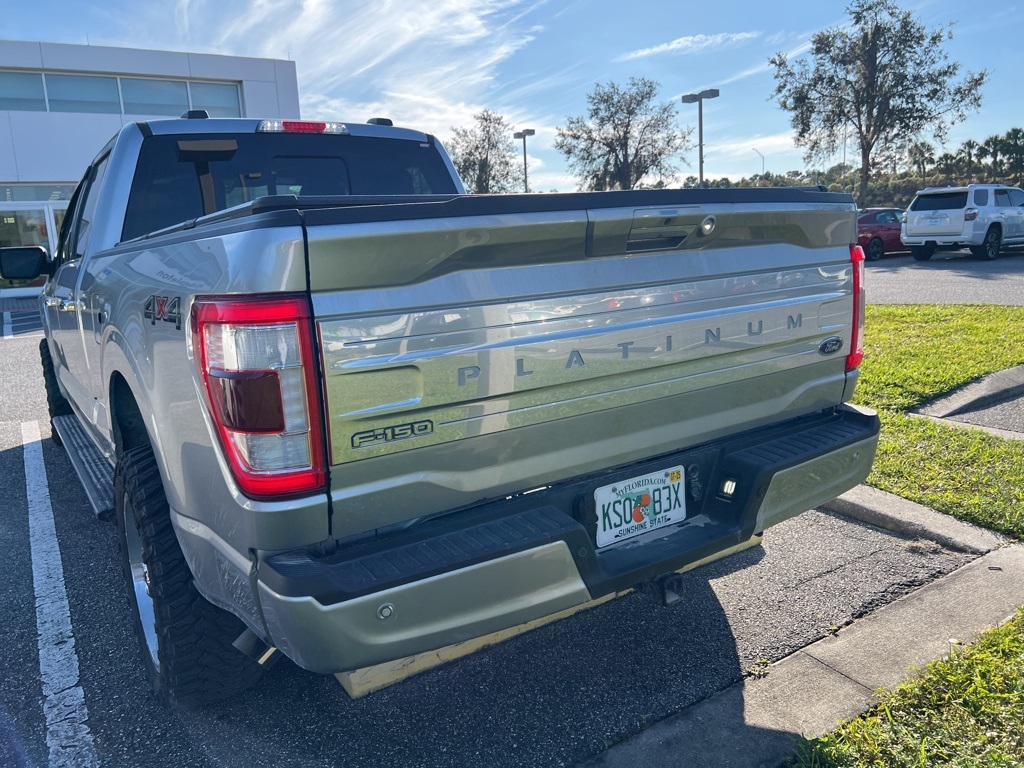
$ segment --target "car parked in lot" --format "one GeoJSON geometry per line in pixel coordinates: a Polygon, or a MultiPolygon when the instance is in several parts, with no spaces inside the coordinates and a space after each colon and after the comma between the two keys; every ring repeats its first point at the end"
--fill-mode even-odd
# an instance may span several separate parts
{"type": "Polygon", "coordinates": [[[907,250],[901,241],[901,227],[903,212],[896,208],[866,208],[859,212],[857,221],[858,231],[858,243],[863,248],[867,260],[876,260],[888,253],[907,250]]]}
{"type": "Polygon", "coordinates": [[[955,250],[967,246],[976,258],[995,259],[1003,245],[1024,244],[1024,190],[999,184],[972,184],[964,187],[928,188],[917,193],[904,218],[901,239],[904,245],[909,246],[914,259],[921,261],[930,259],[936,250],[955,250]]]}

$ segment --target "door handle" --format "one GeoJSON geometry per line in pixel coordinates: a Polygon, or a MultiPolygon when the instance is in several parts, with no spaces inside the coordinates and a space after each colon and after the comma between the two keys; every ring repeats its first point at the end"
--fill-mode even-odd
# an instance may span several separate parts
{"type": "Polygon", "coordinates": [[[49,296],[44,299],[45,306],[48,308],[52,308],[57,307],[60,303],[60,299],[55,297],[49,296]]]}
{"type": "Polygon", "coordinates": [[[59,307],[60,311],[70,312],[74,312],[78,310],[78,304],[75,300],[67,299],[59,302],[59,307]]]}

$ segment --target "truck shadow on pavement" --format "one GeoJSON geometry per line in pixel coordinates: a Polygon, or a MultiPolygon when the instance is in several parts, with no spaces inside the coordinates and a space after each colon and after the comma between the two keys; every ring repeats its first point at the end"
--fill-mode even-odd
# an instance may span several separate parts
{"type": "MultiPolygon", "coordinates": [[[[755,563],[764,556],[760,546],[684,575],[686,598],[671,608],[660,607],[650,596],[635,593],[517,637],[358,700],[349,700],[333,678],[309,674],[285,661],[270,671],[256,689],[207,713],[180,713],[183,724],[224,765],[252,765],[268,760],[276,765],[561,766],[597,759],[616,744],[741,680],[745,671],[730,624],[709,580],[755,563]],[[303,725],[300,739],[274,721],[274,713],[297,713],[303,725]]],[[[791,746],[797,734],[744,726],[742,696],[720,700],[715,723],[706,724],[737,744],[781,739],[791,746]]]]}

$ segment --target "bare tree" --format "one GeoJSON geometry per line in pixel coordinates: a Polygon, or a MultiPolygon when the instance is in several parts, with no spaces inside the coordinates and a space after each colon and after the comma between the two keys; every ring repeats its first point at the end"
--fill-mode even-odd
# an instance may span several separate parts
{"type": "Polygon", "coordinates": [[[523,189],[523,168],[520,155],[513,138],[514,126],[508,123],[504,117],[488,110],[474,115],[475,125],[470,128],[452,128],[454,135],[448,146],[454,164],[468,191],[476,194],[517,192],[523,189]]]}
{"type": "Polygon", "coordinates": [[[673,102],[657,102],[658,83],[642,78],[632,78],[624,89],[612,81],[606,85],[597,84],[587,97],[589,107],[586,117],[567,117],[567,126],[558,128],[555,147],[566,157],[570,171],[579,178],[581,188],[588,190],[634,189],[638,187],[663,185],[673,179],[678,169],[675,160],[693,145],[689,142],[692,129],[680,130],[676,123],[677,109],[673,102]]]}
{"type": "Polygon", "coordinates": [[[860,198],[865,199],[873,160],[878,149],[907,136],[914,136],[928,130],[940,141],[950,127],[981,106],[981,89],[988,78],[988,71],[970,72],[959,79],[960,63],[950,61],[943,47],[953,37],[950,25],[929,29],[910,12],[902,10],[893,0],[855,0],[846,8],[852,25],[827,29],[814,35],[809,58],[792,61],[780,52],[769,60],[775,70],[776,88],[774,94],[782,108],[791,113],[797,144],[805,147],[808,161],[834,154],[846,129],[852,130],[860,148],[860,198]]]}

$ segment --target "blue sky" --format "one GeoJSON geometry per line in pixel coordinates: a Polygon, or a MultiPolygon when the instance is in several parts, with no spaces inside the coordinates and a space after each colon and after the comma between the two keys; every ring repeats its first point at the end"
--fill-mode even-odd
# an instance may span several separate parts
{"type": "MultiPolygon", "coordinates": [[[[596,84],[642,76],[660,82],[662,99],[678,102],[682,94],[716,86],[722,97],[704,103],[705,175],[739,177],[760,173],[762,152],[766,170],[778,173],[803,168],[802,152],[793,145],[788,116],[769,99],[775,84],[766,60],[776,52],[801,53],[815,31],[844,23],[846,2],[801,0],[702,2],[687,0],[151,0],[108,0],[102,4],[70,0],[7,3],[0,35],[8,39],[135,47],[290,59],[296,62],[303,117],[361,121],[378,114],[447,139],[453,126],[470,126],[473,114],[486,108],[502,114],[518,128],[534,128],[537,133],[528,143],[531,188],[571,192],[576,186],[554,144],[556,127],[586,110],[586,95],[596,84]]],[[[1024,28],[1024,6],[1014,4],[971,6],[960,0],[914,0],[902,3],[930,24],[956,22],[948,53],[968,69],[991,69],[982,109],[952,130],[947,143],[952,151],[966,138],[980,139],[1023,124],[1020,81],[1024,68],[1019,39],[1024,28]]],[[[679,105],[679,126],[697,127],[697,105],[679,105]]],[[[683,173],[696,175],[697,157],[693,149],[683,173]]]]}

